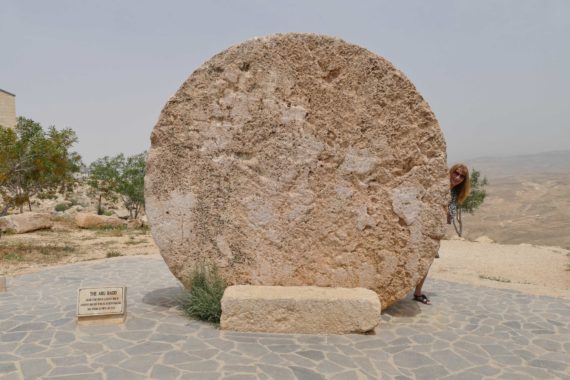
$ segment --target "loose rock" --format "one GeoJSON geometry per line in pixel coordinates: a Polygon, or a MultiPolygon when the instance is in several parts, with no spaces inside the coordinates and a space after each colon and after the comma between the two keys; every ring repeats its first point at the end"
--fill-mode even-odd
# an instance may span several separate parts
{"type": "Polygon", "coordinates": [[[50,214],[46,213],[41,213],[29,212],[25,213],[0,217],[0,231],[4,231],[19,234],[42,229],[50,229],[53,225],[50,214]]]}
{"type": "Polygon", "coordinates": [[[108,226],[111,227],[122,226],[126,226],[126,221],[115,217],[80,212],[75,215],[75,221],[77,226],[81,228],[92,228],[108,226]]]}

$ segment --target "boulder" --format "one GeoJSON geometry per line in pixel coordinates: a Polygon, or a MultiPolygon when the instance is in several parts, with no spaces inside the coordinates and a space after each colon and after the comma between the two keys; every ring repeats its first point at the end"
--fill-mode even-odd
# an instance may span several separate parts
{"type": "Polygon", "coordinates": [[[116,217],[100,215],[89,213],[80,212],[75,215],[75,221],[77,226],[81,228],[112,227],[123,226],[127,225],[125,221],[116,217]]]}
{"type": "Polygon", "coordinates": [[[222,299],[222,314],[220,323],[221,329],[250,332],[291,333],[320,334],[337,334],[364,333],[374,329],[378,324],[380,320],[381,309],[379,299],[376,293],[370,290],[361,288],[324,288],[311,286],[305,287],[256,286],[240,285],[227,288],[222,299]]]}
{"type": "Polygon", "coordinates": [[[30,212],[0,217],[0,230],[19,234],[42,229],[48,229],[52,227],[53,223],[51,220],[51,215],[48,213],[43,213],[30,212]]]}
{"type": "Polygon", "coordinates": [[[127,219],[131,216],[130,215],[129,211],[123,208],[119,209],[113,210],[113,214],[117,217],[121,219],[127,219]]]}
{"type": "Polygon", "coordinates": [[[436,119],[429,106],[406,76],[386,60],[363,48],[332,37],[309,34],[284,34],[250,40],[221,52],[199,67],[166,104],[152,133],[145,182],[146,211],[153,236],[169,268],[182,281],[200,261],[214,261],[231,284],[348,287],[363,287],[377,291],[384,308],[404,297],[426,273],[433,260],[444,232],[449,189],[444,138],[436,119]]]}

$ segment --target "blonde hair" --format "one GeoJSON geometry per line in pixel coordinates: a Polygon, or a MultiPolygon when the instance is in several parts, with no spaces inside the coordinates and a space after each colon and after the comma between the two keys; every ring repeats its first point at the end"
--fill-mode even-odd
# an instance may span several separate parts
{"type": "Polygon", "coordinates": [[[455,164],[450,168],[449,173],[450,177],[455,171],[457,171],[465,176],[463,181],[461,183],[454,187],[457,192],[457,200],[459,204],[462,204],[463,202],[468,196],[471,190],[471,186],[470,182],[469,171],[466,165],[462,164],[455,164]]]}

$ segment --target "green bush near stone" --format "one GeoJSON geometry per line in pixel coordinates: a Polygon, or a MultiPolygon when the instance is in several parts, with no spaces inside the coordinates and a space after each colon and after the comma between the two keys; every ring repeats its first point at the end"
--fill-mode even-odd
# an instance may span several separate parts
{"type": "Polygon", "coordinates": [[[191,290],[184,292],[180,299],[182,308],[187,315],[197,319],[215,323],[219,323],[221,316],[221,300],[227,284],[220,274],[216,266],[209,266],[202,264],[196,266],[190,274],[185,282],[186,288],[191,290]]]}
{"type": "Polygon", "coordinates": [[[63,212],[70,208],[71,206],[70,204],[66,203],[60,203],[55,206],[55,211],[62,212],[63,212]]]}

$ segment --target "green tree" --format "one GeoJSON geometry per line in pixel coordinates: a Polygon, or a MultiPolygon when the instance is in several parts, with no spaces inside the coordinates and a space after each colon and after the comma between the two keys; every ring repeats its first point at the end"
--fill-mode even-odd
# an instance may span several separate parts
{"type": "Polygon", "coordinates": [[[103,210],[101,204],[103,198],[113,202],[117,201],[120,198],[129,212],[131,218],[137,218],[144,205],[144,177],[146,169],[146,152],[128,157],[127,158],[122,154],[112,157],[105,157],[98,159],[91,164],[89,168],[89,176],[87,182],[91,188],[93,193],[98,197],[98,213],[102,214],[103,210]]]}
{"type": "Polygon", "coordinates": [[[121,174],[117,191],[120,195],[125,206],[129,211],[131,218],[137,218],[140,212],[144,207],[144,178],[146,171],[146,152],[140,154],[134,155],[127,158],[122,167],[121,174]]]}
{"type": "Polygon", "coordinates": [[[75,181],[73,174],[79,171],[81,159],[77,153],[70,151],[71,146],[78,141],[75,132],[68,128],[58,131],[53,125],[45,131],[40,124],[30,119],[19,117],[15,129],[0,127],[0,195],[2,199],[2,207],[0,211],[0,215],[6,215],[10,208],[17,207],[23,212],[23,208],[26,203],[31,211],[31,198],[35,196],[40,198],[53,197],[57,191],[64,191],[70,188],[75,181]]]}
{"type": "Polygon", "coordinates": [[[456,217],[453,221],[454,228],[459,236],[462,236],[463,225],[462,222],[462,213],[465,212],[472,214],[483,204],[486,196],[486,192],[485,188],[488,184],[488,181],[486,177],[481,177],[480,172],[475,169],[473,169],[470,174],[471,191],[469,195],[462,204],[459,205],[457,212],[456,217]]]}
{"type": "Polygon", "coordinates": [[[114,203],[117,199],[117,191],[119,184],[120,170],[124,163],[124,157],[121,153],[120,155],[113,157],[106,156],[95,161],[89,166],[87,183],[91,189],[91,194],[96,196],[98,199],[98,204],[97,209],[99,215],[103,214],[102,202],[103,198],[114,203]]]}

